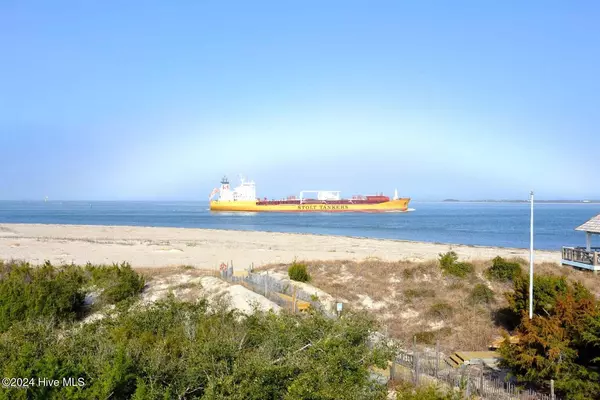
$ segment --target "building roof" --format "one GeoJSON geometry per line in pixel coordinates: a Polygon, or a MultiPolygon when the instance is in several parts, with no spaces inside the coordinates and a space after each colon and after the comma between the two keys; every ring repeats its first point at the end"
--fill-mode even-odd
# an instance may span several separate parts
{"type": "Polygon", "coordinates": [[[576,230],[600,234],[600,214],[592,218],[588,221],[580,226],[576,228],[576,230]]]}

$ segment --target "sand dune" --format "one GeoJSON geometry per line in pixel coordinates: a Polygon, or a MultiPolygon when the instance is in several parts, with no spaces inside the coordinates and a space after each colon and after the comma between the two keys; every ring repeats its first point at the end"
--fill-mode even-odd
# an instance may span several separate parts
{"type": "MultiPolygon", "coordinates": [[[[222,262],[232,260],[237,268],[247,268],[252,262],[256,266],[272,263],[291,262],[294,258],[312,260],[361,260],[371,257],[387,260],[407,260],[418,261],[436,258],[439,253],[454,250],[464,260],[489,259],[496,256],[528,258],[528,249],[518,249],[438,244],[406,241],[355,238],[301,234],[201,229],[107,226],[19,224],[0,224],[0,259],[20,259],[36,264],[49,260],[53,263],[110,263],[127,261],[135,267],[171,266],[186,265],[214,270],[222,262]]],[[[560,262],[560,252],[536,251],[536,261],[560,262]]]]}

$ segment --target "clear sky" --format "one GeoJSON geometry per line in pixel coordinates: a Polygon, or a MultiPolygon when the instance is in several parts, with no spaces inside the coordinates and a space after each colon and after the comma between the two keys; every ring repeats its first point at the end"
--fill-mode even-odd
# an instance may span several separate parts
{"type": "Polygon", "coordinates": [[[382,191],[390,196],[397,187],[400,194],[419,200],[494,198],[526,198],[532,187],[542,199],[600,198],[600,2],[594,1],[178,1],[5,1],[0,4],[0,199],[123,200],[204,200],[225,173],[233,180],[239,172],[255,179],[260,197],[288,195],[311,189],[341,190],[344,195],[382,191]]]}

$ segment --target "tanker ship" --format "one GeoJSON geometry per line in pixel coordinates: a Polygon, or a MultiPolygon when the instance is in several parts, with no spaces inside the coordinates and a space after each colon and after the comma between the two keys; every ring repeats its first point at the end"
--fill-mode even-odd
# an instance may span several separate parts
{"type": "Polygon", "coordinates": [[[396,190],[393,198],[391,199],[381,193],[373,195],[361,196],[354,196],[349,199],[342,199],[339,191],[306,190],[300,192],[299,197],[293,196],[278,200],[257,199],[255,183],[240,177],[241,184],[232,189],[227,177],[223,177],[220,188],[214,188],[209,197],[210,211],[273,212],[407,212],[410,198],[399,198],[396,190]],[[218,194],[218,200],[212,199],[218,194]]]}

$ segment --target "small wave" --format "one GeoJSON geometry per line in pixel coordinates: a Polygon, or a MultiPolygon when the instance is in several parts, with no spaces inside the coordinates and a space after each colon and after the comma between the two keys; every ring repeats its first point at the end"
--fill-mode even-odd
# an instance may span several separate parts
{"type": "Polygon", "coordinates": [[[219,212],[214,212],[210,213],[213,215],[220,216],[225,216],[229,217],[234,216],[234,217],[239,216],[255,216],[259,214],[258,212],[254,212],[236,211],[217,211],[219,212]]]}
{"type": "Polygon", "coordinates": [[[406,210],[391,210],[383,211],[386,213],[403,213],[415,211],[415,209],[408,209],[406,210]]]}

